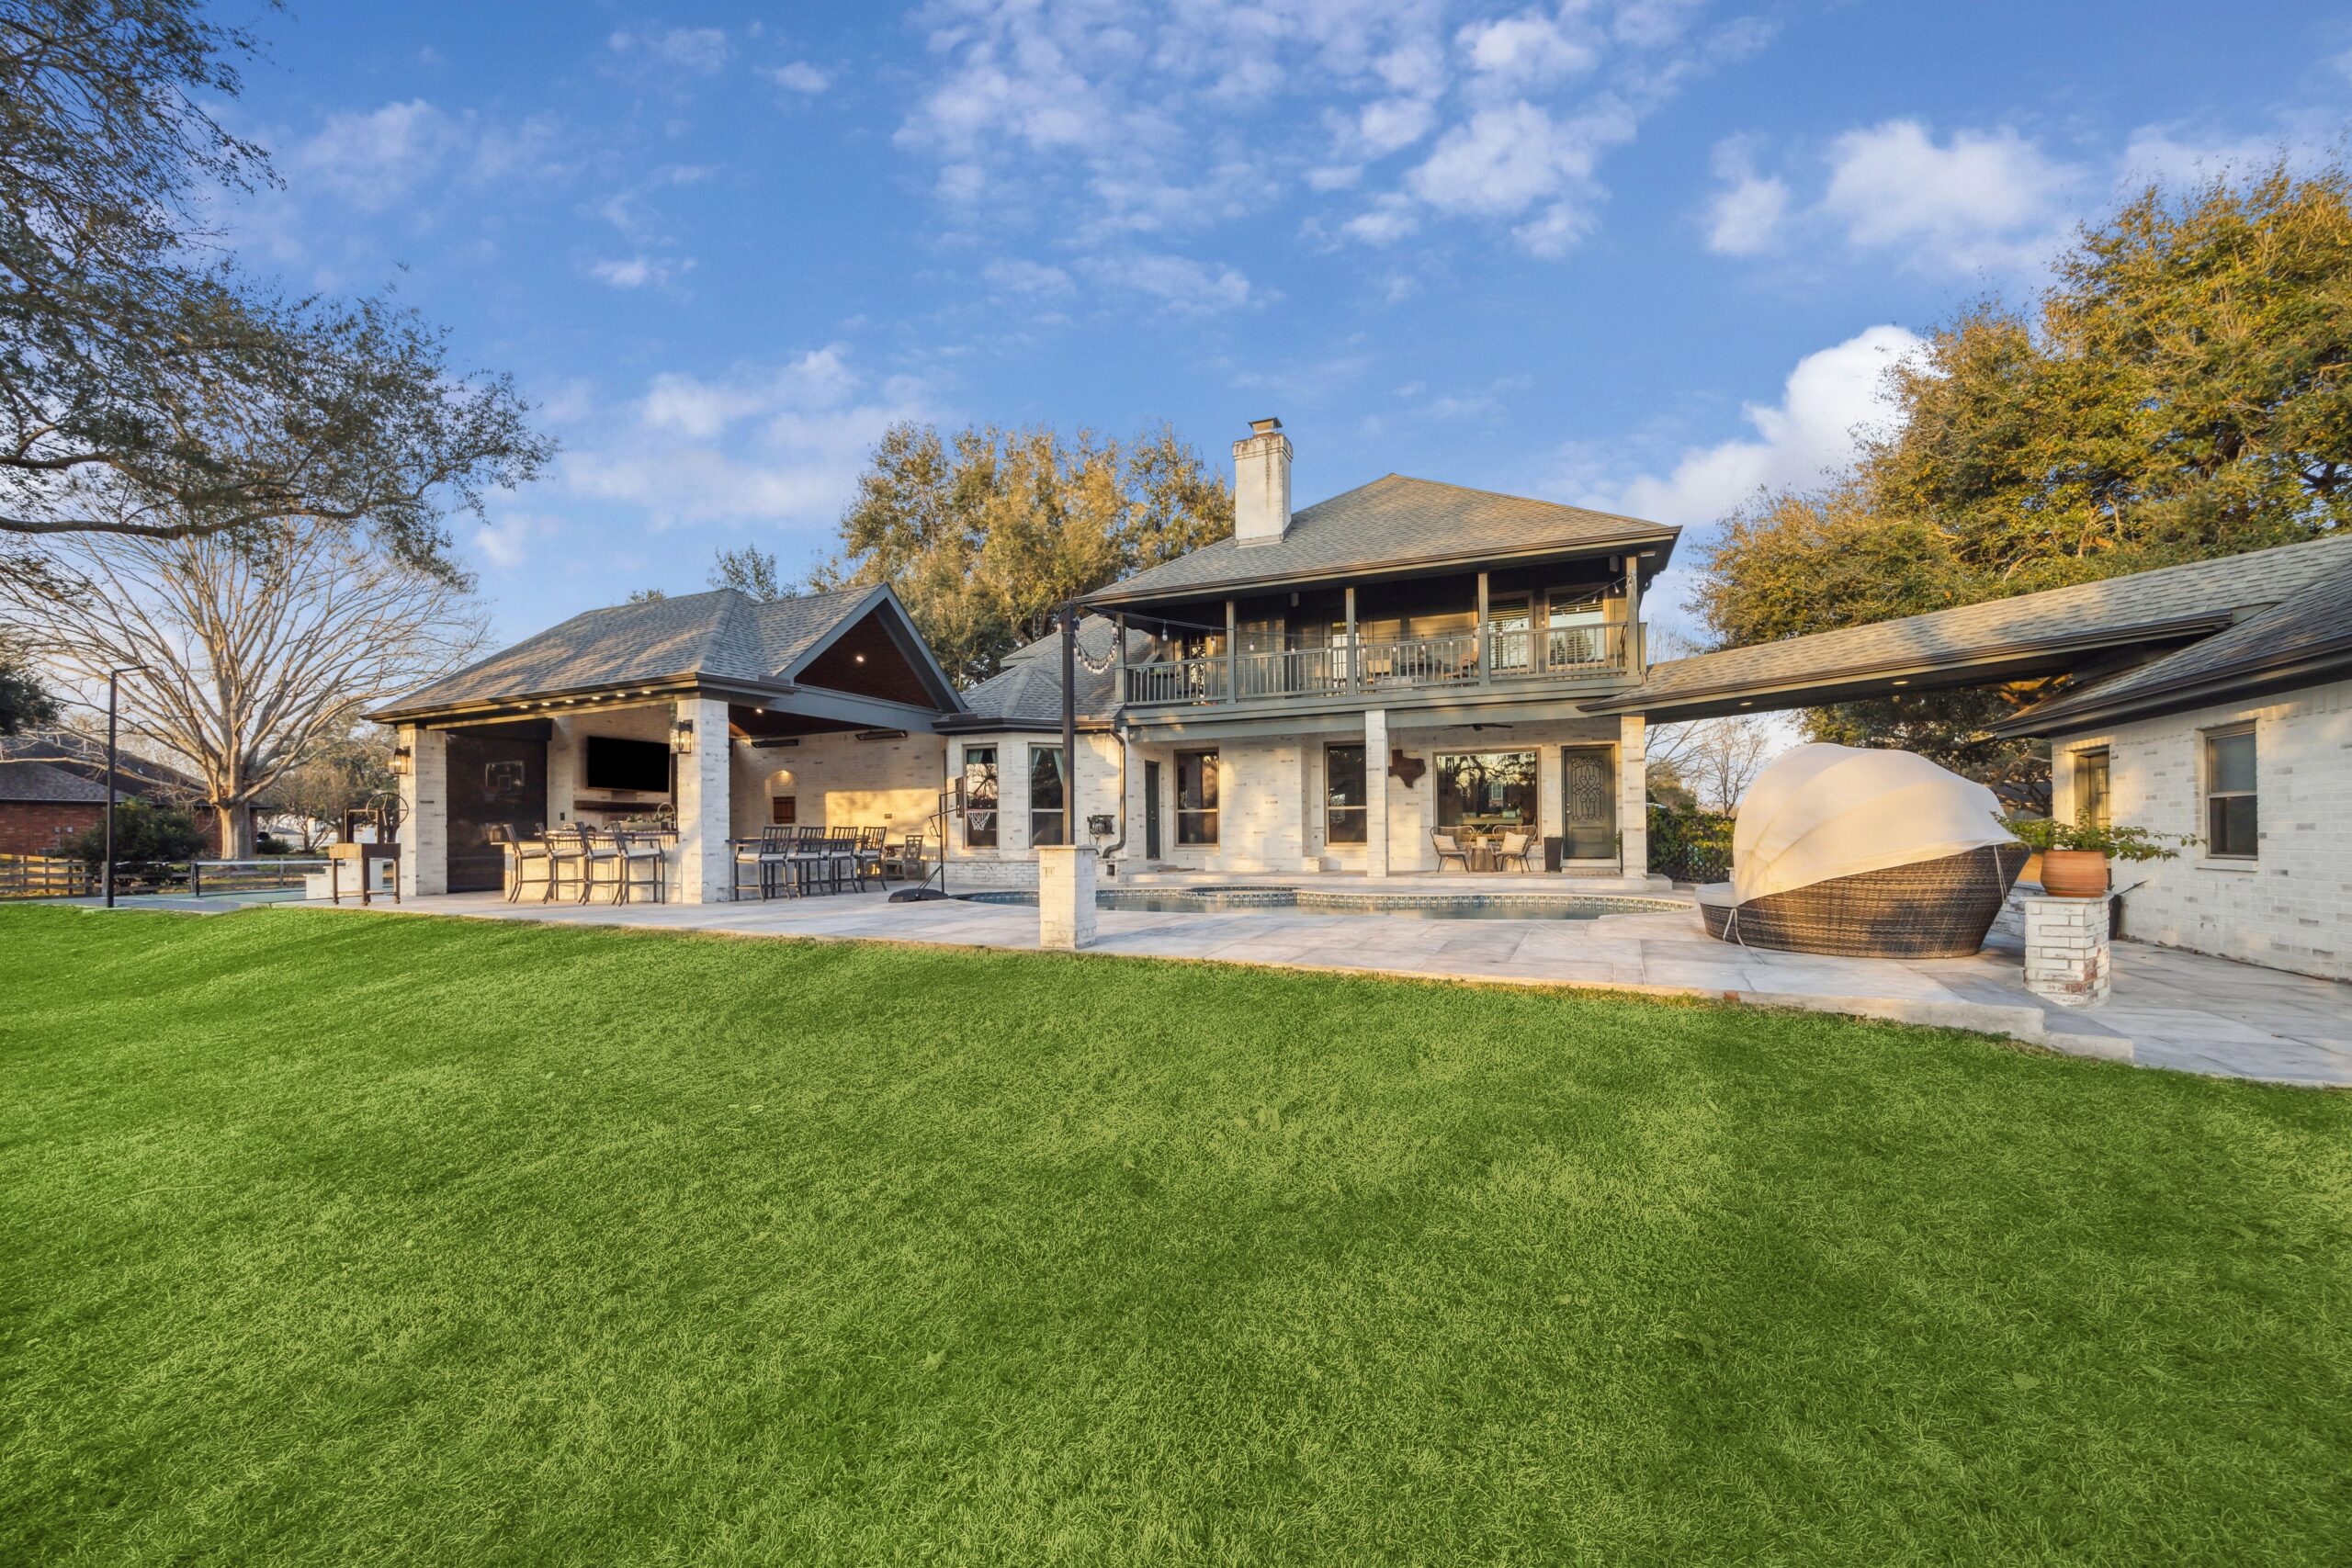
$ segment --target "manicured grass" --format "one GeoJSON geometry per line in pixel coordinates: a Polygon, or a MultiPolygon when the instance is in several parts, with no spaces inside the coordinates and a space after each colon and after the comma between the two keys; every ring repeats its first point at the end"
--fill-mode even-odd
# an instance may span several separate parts
{"type": "Polygon", "coordinates": [[[1444,1562],[2339,1562],[2352,1529],[2352,1099],[2030,1055],[1962,1034],[1741,1010],[1141,962],[789,944],[282,910],[204,918],[17,908],[0,925],[0,1562],[34,1563],[1444,1562]]]}

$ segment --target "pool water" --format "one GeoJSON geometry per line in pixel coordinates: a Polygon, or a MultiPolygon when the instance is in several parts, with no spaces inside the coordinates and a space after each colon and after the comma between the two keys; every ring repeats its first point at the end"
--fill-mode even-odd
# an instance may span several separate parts
{"type": "MultiPolygon", "coordinates": [[[[1586,920],[1611,914],[1681,910],[1682,905],[1649,898],[1559,895],[1346,893],[1279,886],[1193,887],[1190,888],[1102,889],[1095,894],[1098,908],[1138,912],[1201,913],[1293,908],[1332,914],[1374,914],[1430,920],[1515,919],[1586,920]]],[[[960,895],[967,902],[1035,908],[1039,896],[1033,890],[1005,890],[960,895]]]]}

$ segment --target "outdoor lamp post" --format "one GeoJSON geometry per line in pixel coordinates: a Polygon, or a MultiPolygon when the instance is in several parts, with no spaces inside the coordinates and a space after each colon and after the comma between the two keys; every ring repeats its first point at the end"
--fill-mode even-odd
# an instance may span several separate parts
{"type": "Polygon", "coordinates": [[[103,878],[104,904],[107,908],[115,908],[115,839],[119,678],[122,674],[139,671],[141,667],[123,667],[107,671],[108,687],[103,878]]]}

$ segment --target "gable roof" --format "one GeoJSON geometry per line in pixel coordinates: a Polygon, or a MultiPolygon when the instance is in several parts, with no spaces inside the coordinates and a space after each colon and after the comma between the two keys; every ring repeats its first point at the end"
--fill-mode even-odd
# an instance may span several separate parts
{"type": "MultiPolygon", "coordinates": [[[[59,728],[0,739],[0,761],[41,762],[89,782],[96,793],[89,798],[102,802],[107,757],[103,742],[70,729],[59,728]]],[[[119,748],[114,761],[119,798],[200,795],[203,786],[193,777],[168,765],[119,748]]]]}
{"type": "Polygon", "coordinates": [[[25,803],[103,805],[107,797],[104,785],[45,761],[16,759],[0,759],[0,801],[25,803]]]}
{"type": "MultiPolygon", "coordinates": [[[[1061,717],[1060,639],[1058,631],[1008,654],[1000,672],[962,694],[968,714],[941,726],[943,729],[1058,728],[1061,717]]],[[[1081,725],[1107,724],[1116,715],[1116,663],[1097,671],[1089,667],[1086,659],[1100,663],[1112,660],[1116,648],[1115,625],[1107,617],[1091,614],[1080,617],[1077,649],[1082,657],[1075,665],[1076,717],[1081,725]]],[[[1131,629],[1128,635],[1129,658],[1142,658],[1149,641],[1144,634],[1131,629]]]]}
{"type": "Polygon", "coordinates": [[[2060,694],[1995,728],[1999,735],[2040,735],[2132,716],[2196,706],[2289,685],[2314,683],[2352,674],[2352,548],[2347,547],[2338,567],[2269,608],[2254,611],[2223,632],[2120,674],[2060,694]]]}
{"type": "Polygon", "coordinates": [[[1545,555],[1627,545],[1659,547],[1657,565],[1661,570],[1679,530],[1657,523],[1577,507],[1392,474],[1295,512],[1280,541],[1244,546],[1228,537],[1136,574],[1088,597],[1091,604],[1110,605],[1208,593],[1227,588],[1266,587],[1347,574],[1545,555]]]}
{"type": "Polygon", "coordinates": [[[1658,662],[1636,688],[1585,705],[1596,712],[1646,712],[1662,718],[1703,716],[1748,698],[1760,708],[1815,705],[1838,687],[1967,673],[1992,680],[2002,671],[2058,670],[2102,649],[2128,649],[2150,642],[2211,637],[2253,609],[2280,604],[2352,563],[2352,536],[2342,536],[2165,568],[1867,625],[1658,662]]]}
{"type": "Polygon", "coordinates": [[[944,711],[956,708],[954,693],[890,589],[870,585],[761,602],[730,588],[590,610],[456,672],[403,694],[369,716],[379,721],[424,716],[444,710],[639,684],[715,683],[775,691],[790,689],[796,674],[833,639],[870,612],[880,610],[900,620],[925,684],[935,690],[944,711]]]}

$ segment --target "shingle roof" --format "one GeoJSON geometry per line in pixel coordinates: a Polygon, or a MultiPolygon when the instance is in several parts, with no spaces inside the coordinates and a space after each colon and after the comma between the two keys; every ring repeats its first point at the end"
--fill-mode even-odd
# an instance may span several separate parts
{"type": "Polygon", "coordinates": [[[107,796],[104,785],[47,762],[28,760],[0,759],[0,800],[14,802],[103,805],[107,796]]]}
{"type": "Polygon", "coordinates": [[[1267,584],[1341,573],[1630,542],[1670,546],[1679,531],[1654,522],[1392,474],[1295,512],[1281,541],[1244,547],[1228,537],[1125,580],[1091,597],[1091,603],[1106,604],[1196,592],[1217,587],[1267,584]]]}
{"type": "Polygon", "coordinates": [[[2352,536],[2335,537],[2162,569],[1863,626],[1699,655],[1653,665],[1641,686],[1591,705],[1611,711],[1634,711],[1719,693],[1831,682],[1838,677],[1908,665],[1960,664],[2011,649],[2078,642],[2280,603],[2352,563],[2352,536]]]}
{"type": "MultiPolygon", "coordinates": [[[[2001,728],[2007,733],[2044,734],[2073,717],[2143,710],[2212,682],[2236,681],[2339,653],[2352,661],[2352,551],[2348,551],[2336,570],[2318,577],[2301,591],[2208,638],[2109,679],[2065,693],[2030,710],[2001,728]]],[[[2328,541],[2352,547],[2352,540],[2328,541]]]]}
{"type": "Polygon", "coordinates": [[[379,711],[392,714],[687,677],[755,684],[777,682],[782,672],[827,633],[870,606],[883,590],[859,587],[762,603],[731,589],[614,606],[583,613],[458,671],[404,694],[379,711]]]}
{"type": "MultiPolygon", "coordinates": [[[[91,798],[102,800],[106,751],[103,742],[68,729],[59,728],[0,739],[0,761],[48,763],[89,782],[99,793],[91,798]]],[[[201,786],[194,778],[169,766],[127,750],[118,750],[115,761],[117,785],[123,796],[161,795],[176,795],[200,794],[201,786]]]]}
{"type": "MultiPolygon", "coordinates": [[[[1057,631],[1008,654],[1001,672],[961,694],[971,716],[956,720],[953,728],[985,729],[995,724],[1059,724],[1061,714],[1059,635],[1057,631]]],[[[1117,669],[1091,670],[1082,659],[1076,666],[1077,718],[1083,723],[1105,723],[1115,714],[1117,669]]],[[[1115,625],[1105,616],[1081,615],[1077,635],[1080,654],[1099,662],[1112,658],[1115,649],[1115,625]]],[[[1130,659],[1142,658],[1148,637],[1131,629],[1128,635],[1130,659]]]]}

